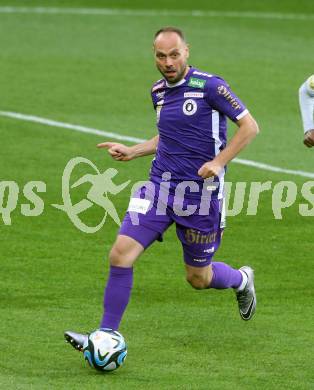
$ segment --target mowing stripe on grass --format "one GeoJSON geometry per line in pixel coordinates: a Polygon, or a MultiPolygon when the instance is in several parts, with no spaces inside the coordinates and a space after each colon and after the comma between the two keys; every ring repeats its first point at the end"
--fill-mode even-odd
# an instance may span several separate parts
{"type": "MultiPolygon", "coordinates": [[[[109,132],[84,126],[66,123],[53,120],[32,115],[28,115],[14,112],[0,111],[0,116],[7,117],[19,120],[37,123],[53,127],[57,127],[94,135],[101,136],[108,138],[125,141],[137,143],[146,141],[145,139],[129,136],[118,134],[119,133],[109,132]]],[[[256,168],[263,170],[300,176],[314,179],[314,173],[304,171],[287,169],[274,166],[250,160],[235,158],[232,162],[256,168]]]]}
{"type": "Polygon", "coordinates": [[[69,8],[47,7],[24,7],[2,6],[0,9],[0,13],[13,14],[19,13],[38,14],[60,14],[83,15],[116,16],[133,16],[137,17],[144,16],[151,16],[155,17],[162,16],[189,17],[216,17],[262,19],[287,20],[296,20],[309,21],[314,20],[314,14],[290,13],[264,12],[242,11],[244,12],[232,11],[197,10],[193,10],[147,9],[126,9],[104,8],[69,8]]]}

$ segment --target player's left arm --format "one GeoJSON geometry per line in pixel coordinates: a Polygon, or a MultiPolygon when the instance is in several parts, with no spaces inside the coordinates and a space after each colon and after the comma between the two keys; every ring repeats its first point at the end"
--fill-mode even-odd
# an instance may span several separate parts
{"type": "Polygon", "coordinates": [[[219,153],[212,161],[207,162],[199,169],[198,173],[203,179],[208,178],[213,176],[217,176],[224,167],[226,165],[243,149],[252,141],[259,132],[259,128],[255,120],[250,113],[248,113],[236,122],[238,129],[224,150],[219,153]]]}

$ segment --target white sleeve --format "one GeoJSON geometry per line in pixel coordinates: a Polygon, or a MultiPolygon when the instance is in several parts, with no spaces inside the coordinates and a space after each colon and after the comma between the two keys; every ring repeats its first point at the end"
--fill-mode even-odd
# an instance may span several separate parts
{"type": "Polygon", "coordinates": [[[305,134],[309,130],[314,129],[314,75],[312,75],[303,83],[299,90],[299,100],[300,108],[303,124],[305,134]]]}

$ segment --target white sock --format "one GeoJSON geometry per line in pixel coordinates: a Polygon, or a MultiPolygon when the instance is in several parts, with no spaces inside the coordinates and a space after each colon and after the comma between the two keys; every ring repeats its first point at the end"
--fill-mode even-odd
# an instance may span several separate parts
{"type": "Polygon", "coordinates": [[[241,270],[238,270],[241,272],[242,276],[242,282],[238,288],[236,290],[237,292],[242,291],[245,287],[247,283],[248,279],[247,274],[241,270]]]}

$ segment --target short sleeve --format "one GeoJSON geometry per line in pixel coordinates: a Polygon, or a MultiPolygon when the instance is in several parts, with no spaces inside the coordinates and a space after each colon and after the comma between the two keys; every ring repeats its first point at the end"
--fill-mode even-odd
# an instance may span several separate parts
{"type": "Polygon", "coordinates": [[[152,90],[151,92],[151,96],[152,102],[154,109],[156,109],[157,99],[156,95],[152,90]]]}
{"type": "Polygon", "coordinates": [[[246,115],[248,112],[247,108],[230,88],[226,81],[219,77],[213,77],[207,81],[206,86],[206,98],[210,106],[229,117],[232,121],[236,122],[246,115]]]}

